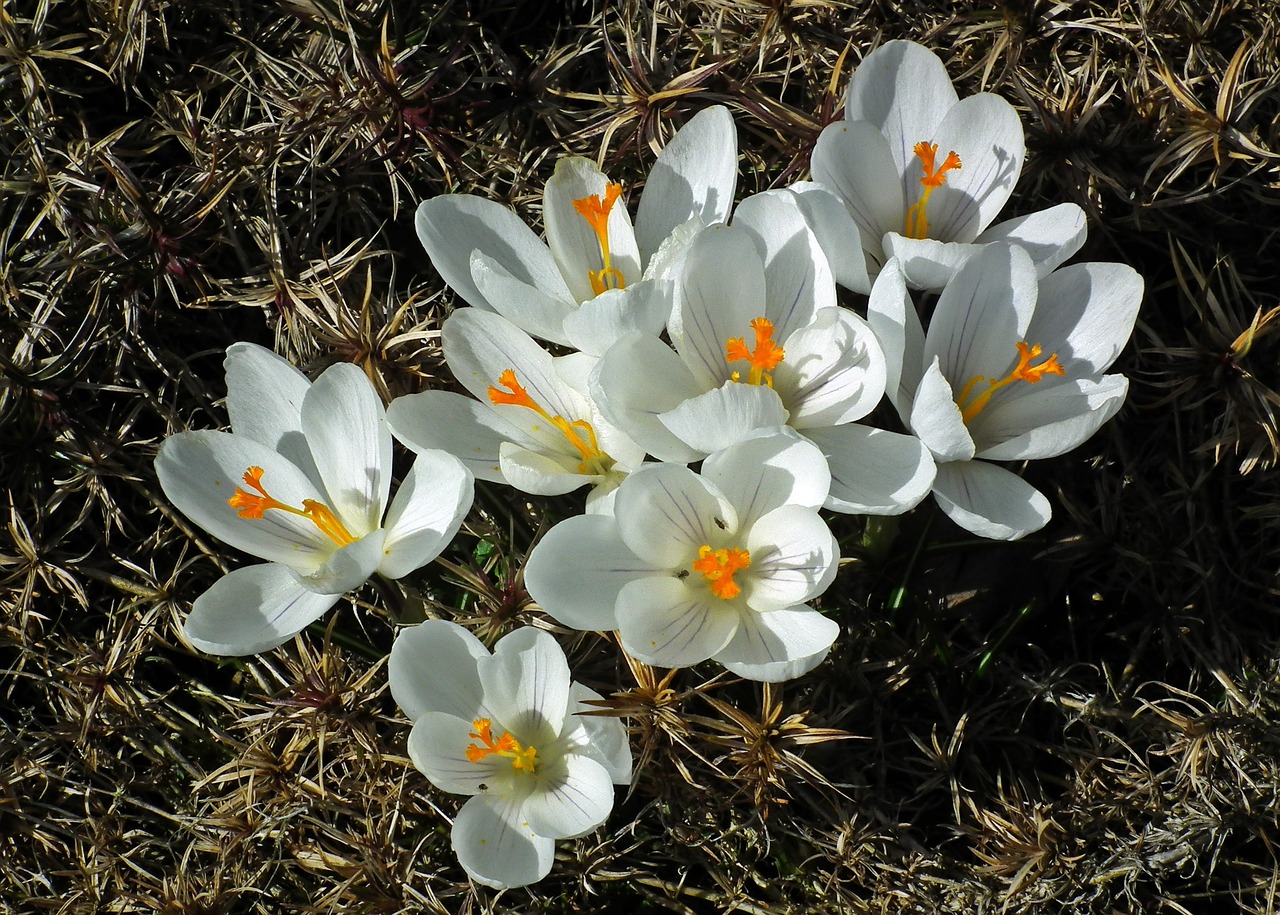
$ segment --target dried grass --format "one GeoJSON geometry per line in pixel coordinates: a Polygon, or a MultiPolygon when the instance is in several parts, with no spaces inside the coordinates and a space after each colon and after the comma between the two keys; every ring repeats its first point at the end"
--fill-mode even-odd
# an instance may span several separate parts
{"type": "Polygon", "coordinates": [[[987,911],[1275,912],[1280,768],[1278,318],[1275,202],[1280,184],[1280,18],[1265,0],[942,3],[937,0],[398,3],[393,0],[290,0],[272,5],[27,0],[0,8],[0,481],[0,911],[215,913],[622,911],[797,913],[987,911]],[[522,622],[551,627],[522,592],[521,561],[539,532],[573,503],[533,504],[486,486],[458,544],[410,589],[359,593],[317,630],[262,658],[223,662],[192,653],[177,628],[193,597],[239,558],[181,518],[160,495],[150,463],[165,434],[222,425],[220,351],[241,338],[272,346],[311,371],[337,359],[359,363],[386,397],[450,383],[437,350],[439,324],[453,302],[412,237],[410,212],[420,198],[459,189],[511,204],[536,223],[540,188],[561,153],[602,160],[632,193],[671,132],[706,104],[728,104],[740,125],[743,193],[801,178],[820,127],[837,116],[847,74],[877,42],[907,36],[935,47],[966,91],[993,90],[1016,102],[1028,127],[1029,155],[1015,209],[1075,200],[1091,215],[1087,258],[1129,261],[1148,278],[1136,342],[1118,366],[1133,378],[1129,407],[1086,447],[1027,471],[1061,506],[1049,529],[1017,545],[972,542],[923,509],[898,522],[837,521],[848,562],[822,604],[846,629],[829,664],[782,690],[625,663],[608,640],[558,631],[579,676],[611,697],[600,712],[628,715],[639,765],[636,783],[601,833],[561,845],[556,870],[535,888],[498,894],[468,884],[448,846],[456,799],[435,792],[405,759],[406,724],[388,695],[383,661],[398,621],[445,615],[491,638],[522,622]]]}

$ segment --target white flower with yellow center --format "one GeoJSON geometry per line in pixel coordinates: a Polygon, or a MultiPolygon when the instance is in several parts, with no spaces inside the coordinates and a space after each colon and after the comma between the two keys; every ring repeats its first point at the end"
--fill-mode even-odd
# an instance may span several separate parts
{"type": "Polygon", "coordinates": [[[319,618],[344,594],[377,573],[394,580],[435,559],[456,533],[472,502],[472,475],[456,458],[439,451],[420,453],[390,505],[392,443],[381,402],[366,376],[353,364],[329,367],[313,384],[288,362],[263,347],[239,342],[228,349],[225,365],[232,432],[200,431],[179,433],[163,442],[154,465],[164,493],[187,517],[228,544],[267,561],[228,573],[196,600],[183,630],[198,649],[220,655],[246,655],[277,647],[319,618]]]}
{"type": "Polygon", "coordinates": [[[1085,229],[1084,211],[1070,203],[991,225],[1013,191],[1026,154],[1022,128],[1014,108],[998,95],[982,93],[960,100],[940,58],[919,44],[900,40],[888,42],[868,55],[855,72],[848,87],[845,120],[824,127],[811,159],[813,178],[842,198],[854,225],[844,229],[858,234],[875,270],[890,257],[897,257],[910,287],[939,290],[958,268],[986,243],[1015,243],[1029,251],[1042,276],[1064,262],[1083,245],[1085,229]]]}
{"type": "Polygon", "coordinates": [[[455,818],[451,839],[460,863],[474,881],[496,888],[524,886],[544,878],[552,868],[555,841],[587,834],[602,825],[612,809],[615,786],[630,783],[631,755],[624,726],[618,719],[586,715],[601,695],[571,680],[565,656],[551,634],[531,628],[518,629],[498,641],[492,653],[465,629],[447,621],[434,620],[401,631],[392,648],[388,676],[393,697],[413,722],[408,749],[415,766],[440,790],[470,796],[455,818]]]}
{"type": "Polygon", "coordinates": [[[838,632],[837,624],[804,603],[821,594],[834,579],[839,558],[838,544],[817,512],[826,498],[831,475],[819,448],[786,430],[750,438],[706,458],[701,474],[673,464],[650,465],[631,474],[618,489],[614,515],[582,515],[560,522],[534,547],[524,568],[526,589],[545,612],[564,625],[581,630],[618,630],[623,647],[640,661],[664,667],[684,667],[712,658],[743,678],[774,682],[794,678],[812,669],[825,657],[838,632]]]}
{"type": "Polygon", "coordinates": [[[627,473],[639,466],[645,454],[632,440],[603,418],[585,392],[586,377],[596,360],[581,353],[554,359],[524,332],[499,315],[472,308],[462,308],[445,320],[441,338],[446,361],[457,379],[475,398],[444,391],[428,391],[399,398],[388,407],[388,421],[396,437],[417,452],[440,448],[461,459],[477,478],[505,483],[534,494],[557,495],[591,484],[587,510],[607,511],[610,496],[627,473]]]}
{"type": "Polygon", "coordinates": [[[770,192],[750,198],[737,207],[732,225],[709,227],[691,244],[677,282],[677,315],[670,328],[674,349],[656,337],[632,333],[605,352],[591,378],[591,391],[603,414],[657,459],[687,464],[759,430],[789,426],[819,445],[830,461],[833,478],[828,508],[887,515],[904,511],[928,494],[933,475],[932,459],[917,439],[857,424],[879,403],[884,391],[885,365],[879,344],[862,318],[837,304],[835,284],[828,262],[795,194],[770,192]]]}
{"type": "Polygon", "coordinates": [[[1112,263],[1084,263],[1061,268],[1040,279],[1029,255],[1017,246],[990,245],[963,266],[940,294],[925,334],[896,261],[890,260],[877,278],[868,307],[869,320],[884,348],[888,362],[888,395],[902,419],[930,449],[938,466],[932,494],[945,513],[964,529],[991,539],[1017,539],[1044,526],[1052,514],[1047,498],[1020,477],[988,461],[1016,461],[1057,457],[1082,443],[1119,410],[1127,394],[1127,378],[1106,373],[1130,336],[1142,296],[1143,280],[1131,267],[1112,263]]]}
{"type": "Polygon", "coordinates": [[[611,182],[592,161],[579,157],[561,158],[543,194],[544,242],[508,207],[473,195],[444,195],[422,202],[415,218],[419,238],[443,280],[471,306],[498,312],[535,337],[598,355],[617,337],[630,331],[660,334],[670,314],[670,296],[662,277],[678,257],[684,240],[701,227],[724,221],[730,212],[737,180],[737,132],[728,110],[719,106],[701,111],[678,132],[660,154],[641,194],[634,230],[619,185],[611,182]]]}

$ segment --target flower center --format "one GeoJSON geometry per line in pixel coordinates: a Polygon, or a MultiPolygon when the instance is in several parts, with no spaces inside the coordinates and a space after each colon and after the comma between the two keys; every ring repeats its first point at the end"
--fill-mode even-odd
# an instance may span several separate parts
{"type": "Polygon", "coordinates": [[[611,255],[608,234],[608,223],[611,210],[621,195],[622,189],[621,184],[609,183],[606,187],[604,199],[595,194],[574,200],[573,205],[575,209],[590,225],[596,236],[600,248],[602,267],[597,271],[587,271],[594,292],[597,296],[609,289],[625,289],[625,282],[621,272],[612,266],[611,255]]]}
{"type": "Polygon", "coordinates": [[[932,191],[946,182],[946,172],[961,169],[961,159],[955,151],[949,151],[942,163],[935,167],[935,163],[938,145],[922,141],[915,144],[913,150],[916,157],[920,159],[924,173],[919,180],[924,189],[920,199],[906,212],[905,235],[912,238],[921,239],[928,237],[928,224],[926,216],[926,207],[932,191]]]}
{"type": "Polygon", "coordinates": [[[600,448],[594,429],[587,420],[570,421],[558,415],[551,415],[530,396],[526,389],[521,386],[513,369],[507,369],[500,375],[499,384],[508,390],[504,391],[491,385],[488,390],[489,399],[495,405],[512,405],[529,409],[553,425],[582,458],[578,466],[578,473],[593,475],[606,473],[614,464],[613,459],[600,448]]]}
{"type": "Polygon", "coordinates": [[[742,588],[734,579],[734,573],[749,568],[750,560],[749,551],[736,548],[725,548],[714,550],[706,543],[698,549],[699,558],[693,562],[693,570],[700,573],[707,582],[712,593],[718,598],[727,600],[735,597],[741,593],[742,588]]]}
{"type": "MultiPolygon", "coordinates": [[[[770,373],[783,361],[785,354],[784,349],[773,340],[774,325],[764,317],[758,317],[750,322],[755,335],[754,348],[748,349],[743,338],[730,338],[727,342],[725,352],[727,362],[747,361],[751,365],[746,383],[756,385],[764,384],[772,388],[772,377],[770,373]]],[[[734,371],[730,377],[736,382],[741,382],[741,373],[734,371]]]]}
{"type": "Polygon", "coordinates": [[[276,500],[268,494],[261,482],[264,471],[262,467],[252,466],[243,474],[243,483],[256,492],[249,492],[239,486],[227,503],[244,519],[262,519],[266,510],[276,510],[307,518],[325,535],[341,548],[356,541],[338,517],[327,505],[313,500],[304,500],[301,508],[290,506],[276,500]]]}
{"type": "Polygon", "coordinates": [[[468,746],[465,751],[468,761],[474,764],[492,755],[497,755],[511,760],[514,771],[534,772],[537,764],[536,755],[538,750],[533,746],[524,747],[507,731],[495,740],[493,736],[491,720],[486,718],[473,719],[474,730],[468,735],[480,741],[481,745],[473,743],[468,746]]]}
{"type": "Polygon", "coordinates": [[[1008,375],[999,380],[978,375],[969,380],[956,399],[957,405],[961,408],[963,421],[967,424],[985,408],[996,391],[1016,381],[1024,381],[1031,384],[1038,383],[1046,374],[1065,375],[1065,370],[1057,360],[1057,353],[1052,354],[1045,360],[1037,365],[1030,364],[1042,355],[1042,348],[1040,344],[1029,345],[1025,342],[1017,342],[1019,355],[1018,364],[1008,375]],[[984,381],[987,385],[985,389],[977,390],[984,381]]]}

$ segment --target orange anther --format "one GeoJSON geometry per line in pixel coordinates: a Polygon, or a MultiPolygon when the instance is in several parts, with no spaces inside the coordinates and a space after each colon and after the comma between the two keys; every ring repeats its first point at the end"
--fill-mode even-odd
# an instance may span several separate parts
{"type": "MultiPolygon", "coordinates": [[[[758,385],[762,383],[772,386],[772,379],[767,373],[771,372],[783,361],[785,354],[784,348],[773,341],[774,325],[764,317],[758,317],[750,322],[755,335],[754,347],[750,349],[746,346],[744,338],[731,338],[727,341],[725,353],[727,362],[749,361],[751,367],[748,378],[749,383],[758,385]]],[[[734,381],[740,380],[738,373],[734,373],[734,381]]]]}
{"type": "Polygon", "coordinates": [[[1032,360],[1039,358],[1043,351],[1040,344],[1031,344],[1021,341],[1016,344],[1019,354],[1018,363],[1008,375],[1001,379],[985,378],[981,375],[975,376],[968,381],[956,399],[957,405],[961,408],[963,421],[967,424],[985,408],[998,390],[1016,381],[1022,381],[1032,384],[1038,383],[1046,375],[1065,375],[1065,369],[1058,361],[1056,352],[1038,365],[1032,365],[1032,360]],[[985,380],[987,388],[974,397],[974,389],[985,380]]]}
{"type": "Polygon", "coordinates": [[[268,494],[262,483],[264,469],[253,465],[243,474],[243,482],[257,493],[250,493],[238,486],[228,503],[242,519],[262,519],[266,510],[277,510],[307,518],[324,534],[339,546],[345,546],[356,541],[333,511],[326,505],[314,500],[304,500],[301,509],[281,503],[268,494]]]}
{"type": "Polygon", "coordinates": [[[598,295],[610,289],[625,289],[625,282],[621,273],[612,266],[608,230],[608,223],[611,211],[621,194],[622,188],[620,184],[610,183],[606,186],[604,199],[595,194],[573,200],[574,209],[588,222],[596,236],[601,255],[602,267],[597,271],[587,271],[594,293],[598,295]]]}
{"type": "Polygon", "coordinates": [[[736,548],[725,548],[714,550],[708,545],[704,544],[699,549],[699,558],[693,562],[692,569],[700,573],[707,582],[712,593],[719,599],[731,599],[741,593],[741,586],[735,582],[733,577],[736,572],[748,568],[750,563],[749,551],[736,548]]]}
{"type": "Polygon", "coordinates": [[[916,157],[922,162],[923,174],[919,180],[924,189],[919,201],[907,210],[904,234],[908,237],[922,239],[927,237],[928,225],[926,214],[927,204],[932,191],[946,182],[946,173],[953,170],[959,170],[962,166],[961,159],[955,151],[949,151],[941,165],[935,168],[938,145],[922,141],[915,144],[913,151],[916,157]]]}
{"type": "Polygon", "coordinates": [[[466,758],[472,763],[477,763],[491,755],[498,755],[512,760],[513,770],[531,772],[535,771],[537,750],[534,746],[522,747],[513,735],[504,732],[496,741],[493,737],[491,719],[479,718],[472,721],[474,730],[468,735],[480,741],[482,745],[470,744],[465,751],[466,758]]]}

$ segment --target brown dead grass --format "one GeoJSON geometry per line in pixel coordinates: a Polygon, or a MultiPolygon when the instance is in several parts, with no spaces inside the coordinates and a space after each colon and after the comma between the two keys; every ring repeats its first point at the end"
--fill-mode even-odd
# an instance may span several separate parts
{"type": "Polygon", "coordinates": [[[1280,140],[1280,20],[1265,0],[944,3],[939,0],[398,3],[393,0],[283,0],[273,5],[24,0],[0,9],[0,479],[0,910],[24,913],[639,911],[788,913],[982,911],[1275,911],[1280,694],[1277,606],[1280,347],[1276,221],[1280,140]],[[536,888],[499,894],[468,885],[448,846],[455,799],[433,790],[405,759],[406,724],[388,695],[383,661],[398,619],[444,614],[494,637],[517,623],[550,624],[525,604],[519,566],[537,532],[575,504],[530,505],[488,487],[448,559],[398,595],[366,591],[296,643],[248,661],[219,661],[190,652],[177,629],[194,596],[241,558],[193,527],[164,502],[150,466],[159,441],[178,429],[222,426],[221,350],[241,338],[274,347],[311,371],[339,359],[361,364],[387,397],[446,383],[437,331],[453,300],[429,267],[410,226],[417,200],[456,189],[510,203],[536,223],[540,189],[561,153],[596,156],[632,191],[671,132],[706,104],[728,104],[740,125],[743,193],[803,177],[820,126],[837,116],[848,73],[878,41],[911,37],[938,50],[965,91],[996,90],[1021,108],[1030,156],[1012,211],[1075,200],[1090,213],[1088,258],[1128,261],[1145,273],[1148,291],[1134,343],[1119,366],[1134,382],[1124,413],[1084,448],[1027,472],[1059,505],[1051,528],[1015,546],[968,541],[924,507],[898,523],[835,522],[849,562],[823,604],[846,628],[831,661],[801,681],[770,691],[701,670],[666,673],[623,663],[610,641],[560,632],[576,672],[629,714],[641,775],[600,833],[561,845],[556,870],[536,888]]]}

